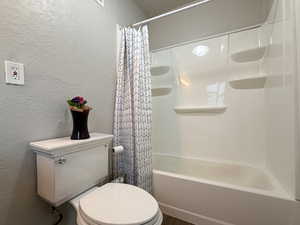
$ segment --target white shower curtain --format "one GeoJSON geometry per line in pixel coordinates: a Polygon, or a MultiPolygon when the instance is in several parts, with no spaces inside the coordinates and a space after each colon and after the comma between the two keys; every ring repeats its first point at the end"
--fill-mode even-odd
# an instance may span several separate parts
{"type": "Polygon", "coordinates": [[[151,193],[152,185],[152,165],[151,142],[151,117],[152,113],[151,94],[150,54],[148,36],[148,29],[146,25],[137,29],[128,27],[122,29],[121,36],[120,52],[118,62],[118,70],[116,94],[114,120],[114,146],[120,145],[124,146],[124,152],[115,157],[115,175],[120,176],[125,175],[127,183],[135,185],[144,189],[151,193]]]}

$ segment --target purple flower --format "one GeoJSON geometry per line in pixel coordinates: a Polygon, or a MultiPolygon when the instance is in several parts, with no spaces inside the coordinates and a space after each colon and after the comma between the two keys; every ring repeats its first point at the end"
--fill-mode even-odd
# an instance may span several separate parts
{"type": "Polygon", "coordinates": [[[73,98],[72,99],[67,101],[70,107],[74,107],[78,109],[88,108],[86,106],[87,102],[84,98],[80,96],[77,96],[73,98]]]}
{"type": "Polygon", "coordinates": [[[71,101],[75,103],[80,103],[81,102],[83,98],[79,96],[75,97],[71,100],[71,101]]]}

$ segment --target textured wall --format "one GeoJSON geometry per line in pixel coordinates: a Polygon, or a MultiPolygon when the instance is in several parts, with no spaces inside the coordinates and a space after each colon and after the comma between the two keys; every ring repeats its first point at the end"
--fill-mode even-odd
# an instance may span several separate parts
{"type": "MultiPolygon", "coordinates": [[[[71,128],[71,119],[65,101],[67,97],[75,95],[82,95],[86,97],[94,109],[91,114],[90,123],[90,130],[111,133],[112,127],[113,98],[115,73],[116,23],[126,24],[138,21],[143,18],[143,14],[131,0],[108,0],[104,9],[97,6],[94,0],[77,1],[73,0],[0,0],[0,72],[0,103],[1,107],[0,132],[0,225],[43,225],[52,224],[49,206],[36,196],[36,184],[34,155],[28,147],[30,141],[69,135],[71,128]],[[4,60],[10,60],[25,63],[25,86],[21,87],[6,85],[4,79],[4,60]]],[[[75,224],[72,217],[71,210],[65,210],[65,216],[71,218],[62,224],[75,224]]]]}

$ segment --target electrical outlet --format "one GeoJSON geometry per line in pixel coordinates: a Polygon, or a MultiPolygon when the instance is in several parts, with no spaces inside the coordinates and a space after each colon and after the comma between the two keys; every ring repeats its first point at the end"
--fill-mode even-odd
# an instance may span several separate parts
{"type": "Polygon", "coordinates": [[[24,85],[24,66],[23,64],[9,61],[5,61],[5,67],[6,83],[9,84],[20,85],[24,85]]]}
{"type": "Polygon", "coordinates": [[[104,0],[95,0],[100,6],[104,7],[104,0]]]}

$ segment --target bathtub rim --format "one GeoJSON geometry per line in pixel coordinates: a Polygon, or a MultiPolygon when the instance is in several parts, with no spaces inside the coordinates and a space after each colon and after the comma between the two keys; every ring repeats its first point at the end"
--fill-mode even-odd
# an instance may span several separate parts
{"type": "Polygon", "coordinates": [[[203,157],[185,156],[186,155],[179,156],[174,154],[164,153],[152,153],[153,156],[163,156],[172,157],[180,159],[195,160],[199,160],[207,162],[216,163],[220,163],[232,165],[244,167],[249,167],[249,168],[258,170],[262,171],[268,175],[271,175],[270,177],[273,178],[272,175],[265,167],[261,166],[254,165],[247,162],[238,162],[230,160],[216,159],[203,157]]]}
{"type": "Polygon", "coordinates": [[[242,192],[252,193],[269,197],[286,200],[292,201],[296,201],[296,200],[285,192],[278,191],[275,189],[276,191],[272,191],[262,190],[254,188],[245,187],[226,183],[222,182],[213,181],[206,179],[197,178],[180,174],[176,174],[171,172],[161,171],[162,170],[153,169],[153,173],[156,174],[167,176],[176,177],[174,178],[182,179],[186,181],[198,182],[206,184],[217,187],[222,187],[222,188],[234,190],[242,192]]]}

